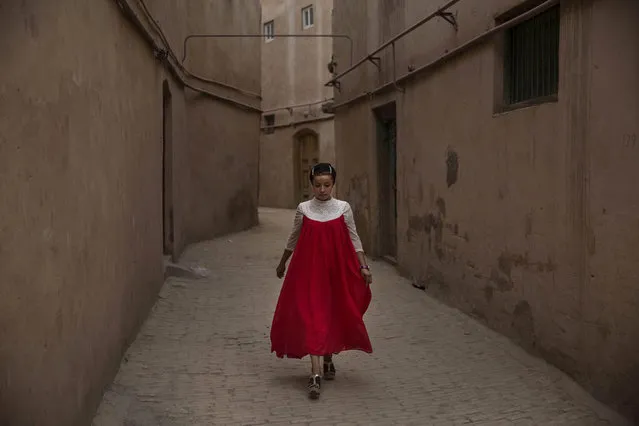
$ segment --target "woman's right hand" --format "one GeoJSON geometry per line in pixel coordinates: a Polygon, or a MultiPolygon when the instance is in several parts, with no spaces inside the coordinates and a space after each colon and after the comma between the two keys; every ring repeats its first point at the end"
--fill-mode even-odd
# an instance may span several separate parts
{"type": "Polygon", "coordinates": [[[281,263],[277,266],[276,271],[277,277],[281,279],[284,275],[286,270],[286,265],[283,263],[281,263]]]}

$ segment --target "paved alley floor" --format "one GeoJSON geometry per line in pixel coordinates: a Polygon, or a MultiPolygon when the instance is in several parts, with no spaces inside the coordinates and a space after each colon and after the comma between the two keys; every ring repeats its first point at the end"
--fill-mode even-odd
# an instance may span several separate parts
{"type": "Polygon", "coordinates": [[[94,426],[146,426],[303,424],[322,425],[570,425],[579,426],[624,424],[559,372],[538,359],[529,356],[512,343],[459,312],[441,304],[413,287],[385,263],[373,262],[373,301],[365,318],[374,348],[373,355],[351,352],[336,356],[337,380],[324,383],[320,401],[307,400],[306,387],[310,361],[279,359],[270,353],[269,330],[281,283],[274,271],[292,223],[293,211],[262,209],[260,226],[246,232],[197,245],[188,249],[180,263],[208,268],[210,276],[197,280],[170,278],[165,284],[155,308],[128,353],[95,418],[94,426]]]}

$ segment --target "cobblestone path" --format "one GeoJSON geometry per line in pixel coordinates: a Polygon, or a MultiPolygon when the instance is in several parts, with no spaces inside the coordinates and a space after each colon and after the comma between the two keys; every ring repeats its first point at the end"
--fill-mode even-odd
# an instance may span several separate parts
{"type": "Polygon", "coordinates": [[[523,352],[511,342],[464,315],[437,302],[414,288],[385,263],[372,262],[374,299],[365,318],[373,344],[374,354],[348,353],[334,357],[339,374],[334,382],[325,382],[320,401],[307,400],[305,389],[310,361],[306,360],[281,360],[270,354],[269,328],[281,283],[273,273],[292,222],[293,211],[262,209],[260,226],[250,231],[193,246],[184,255],[181,263],[200,265],[212,271],[206,279],[169,278],[152,313],[126,357],[95,418],[94,426],[286,425],[294,424],[341,425],[559,425],[590,426],[623,424],[557,370],[523,352]]]}

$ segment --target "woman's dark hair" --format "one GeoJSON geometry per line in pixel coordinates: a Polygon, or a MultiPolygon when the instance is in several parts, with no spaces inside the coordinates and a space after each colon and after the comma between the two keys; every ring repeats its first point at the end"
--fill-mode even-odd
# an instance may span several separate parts
{"type": "Polygon", "coordinates": [[[313,182],[314,176],[328,175],[332,176],[333,184],[336,180],[336,171],[334,167],[329,163],[319,163],[314,166],[311,169],[309,176],[310,181],[313,182]]]}

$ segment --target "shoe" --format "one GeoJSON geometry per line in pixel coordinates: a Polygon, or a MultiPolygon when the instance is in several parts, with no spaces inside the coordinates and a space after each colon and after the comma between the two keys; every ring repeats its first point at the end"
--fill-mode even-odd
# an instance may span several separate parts
{"type": "Polygon", "coordinates": [[[324,362],[323,367],[323,377],[327,380],[333,380],[335,379],[336,371],[335,367],[332,361],[328,362],[324,362]]]}
{"type": "Polygon", "coordinates": [[[318,399],[320,395],[321,382],[321,378],[319,375],[315,375],[310,377],[308,386],[309,398],[312,399],[318,399]]]}

